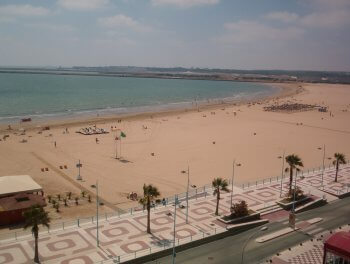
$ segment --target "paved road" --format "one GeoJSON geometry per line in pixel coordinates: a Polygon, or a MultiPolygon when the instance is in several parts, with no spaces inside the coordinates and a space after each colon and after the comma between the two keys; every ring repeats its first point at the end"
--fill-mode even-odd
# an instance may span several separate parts
{"type": "MultiPolygon", "coordinates": [[[[326,230],[334,229],[345,224],[350,224],[350,198],[346,198],[316,209],[304,213],[298,214],[297,221],[306,220],[317,217],[322,217],[323,221],[309,227],[304,231],[298,231],[270,241],[261,244],[256,242],[254,238],[274,232],[287,226],[287,219],[280,222],[268,223],[268,231],[259,231],[260,228],[253,229],[235,236],[228,237],[211,243],[178,253],[176,259],[176,263],[186,263],[190,264],[197,263],[203,264],[208,263],[212,264],[217,263],[223,264],[228,263],[241,263],[241,256],[242,248],[247,239],[253,236],[246,248],[244,256],[244,263],[258,263],[278,252],[280,252],[287,248],[309,239],[312,236],[306,232],[315,235],[326,230]]],[[[159,264],[172,263],[172,258],[170,256],[148,263],[159,264]]]]}

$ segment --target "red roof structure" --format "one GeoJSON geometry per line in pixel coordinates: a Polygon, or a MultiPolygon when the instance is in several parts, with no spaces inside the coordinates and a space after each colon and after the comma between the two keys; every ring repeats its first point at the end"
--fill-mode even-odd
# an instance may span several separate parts
{"type": "Polygon", "coordinates": [[[0,198],[0,225],[7,225],[19,223],[24,220],[23,216],[23,212],[29,208],[34,205],[38,205],[42,207],[46,206],[45,198],[43,196],[32,194],[27,194],[21,193],[16,195],[0,198]]]}
{"type": "Polygon", "coordinates": [[[332,253],[337,255],[340,256],[340,255],[346,258],[350,258],[350,233],[342,231],[343,232],[338,232],[333,235],[327,239],[324,245],[325,250],[332,253]]]}

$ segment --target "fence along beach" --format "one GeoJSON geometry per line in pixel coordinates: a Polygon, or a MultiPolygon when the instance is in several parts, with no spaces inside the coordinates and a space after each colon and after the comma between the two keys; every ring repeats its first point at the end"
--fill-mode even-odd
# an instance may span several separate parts
{"type": "MultiPolygon", "coordinates": [[[[136,204],[127,197],[132,191],[141,195],[143,183],[152,183],[158,187],[162,197],[168,197],[176,193],[181,193],[186,190],[187,178],[181,172],[189,165],[191,169],[190,185],[202,186],[216,177],[230,178],[233,158],[242,165],[234,172],[237,184],[280,175],[281,161],[278,157],[285,151],[289,154],[296,153],[302,157],[306,168],[311,168],[321,164],[323,153],[318,148],[325,144],[327,148],[326,158],[332,157],[335,152],[341,152],[350,157],[350,143],[348,139],[350,132],[349,86],[343,85],[311,84],[302,84],[304,92],[283,97],[281,95],[261,101],[242,104],[213,106],[209,108],[203,107],[198,110],[156,114],[144,114],[135,118],[123,119],[117,123],[118,118],[108,119],[101,119],[96,123],[92,121],[79,121],[69,125],[69,133],[65,133],[66,124],[62,123],[38,134],[40,128],[34,127],[23,134],[15,128],[8,132],[5,125],[1,136],[8,134],[8,138],[0,143],[0,157],[2,161],[0,175],[29,174],[44,188],[47,194],[55,195],[64,191],[80,192],[79,185],[89,190],[98,178],[101,197],[117,207],[127,208],[136,204]],[[295,103],[327,106],[332,113],[315,111],[302,111],[293,113],[264,111],[263,108],[271,104],[295,103]],[[94,125],[111,133],[111,127],[116,127],[125,133],[126,137],[122,139],[122,159],[115,159],[116,142],[115,133],[87,136],[73,132],[94,125]],[[83,165],[81,172],[83,180],[74,185],[50,168],[48,172],[40,172],[44,162],[57,169],[62,163],[68,167],[62,173],[76,182],[77,170],[75,166],[79,159],[83,165]],[[27,143],[20,143],[23,138],[27,143]]],[[[90,215],[92,208],[82,206],[63,210],[61,217],[67,218],[85,214],[90,215]]],[[[298,89],[299,84],[293,84],[291,89],[298,89]]]]}

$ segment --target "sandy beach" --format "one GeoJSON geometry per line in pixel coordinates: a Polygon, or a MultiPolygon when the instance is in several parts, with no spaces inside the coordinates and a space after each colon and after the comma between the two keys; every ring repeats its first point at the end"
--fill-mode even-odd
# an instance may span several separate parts
{"type": "MultiPolygon", "coordinates": [[[[232,173],[232,163],[234,159],[242,166],[236,167],[235,184],[281,175],[281,159],[277,158],[285,151],[286,155],[296,153],[303,159],[305,169],[322,165],[323,152],[322,147],[326,144],[326,164],[331,164],[334,152],[341,152],[350,158],[350,87],[346,85],[320,84],[302,84],[303,91],[295,93],[300,84],[284,84],[284,92],[276,97],[253,103],[204,107],[197,110],[157,114],[146,114],[124,119],[119,123],[111,119],[104,119],[75,122],[71,124],[50,124],[51,129],[38,134],[38,128],[29,129],[21,136],[19,130],[5,131],[3,126],[0,139],[6,134],[10,135],[7,139],[0,142],[0,175],[31,175],[44,189],[46,194],[54,195],[67,192],[80,193],[82,188],[94,192],[91,187],[98,179],[101,196],[110,207],[128,208],[137,204],[126,198],[131,191],[141,195],[143,183],[151,183],[158,187],[163,198],[186,191],[187,175],[180,172],[190,166],[190,185],[200,186],[210,183],[214,177],[230,178],[232,173]],[[324,113],[316,110],[295,112],[267,112],[262,109],[274,103],[282,104],[286,102],[327,106],[329,111],[324,113]],[[95,125],[111,133],[97,136],[86,136],[74,132],[81,128],[95,125]],[[121,159],[115,159],[116,149],[115,132],[111,132],[111,126],[121,129],[127,136],[117,143],[121,150],[121,159]],[[76,181],[78,159],[83,165],[81,172],[84,181],[76,181]],[[49,171],[43,173],[40,169],[48,167],[49,171]],[[28,141],[21,144],[22,138],[28,141]],[[59,169],[65,165],[68,169],[59,169]],[[64,133],[67,126],[69,133],[64,133]]],[[[93,214],[93,204],[64,210],[60,217],[69,218],[93,214]]]]}

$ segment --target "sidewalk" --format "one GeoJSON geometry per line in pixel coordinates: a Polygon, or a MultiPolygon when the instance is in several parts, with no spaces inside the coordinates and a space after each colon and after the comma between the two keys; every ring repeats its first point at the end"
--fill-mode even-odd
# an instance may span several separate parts
{"type": "MultiPolygon", "coordinates": [[[[172,247],[173,241],[173,222],[174,206],[170,205],[152,208],[151,219],[151,225],[152,235],[145,233],[147,214],[141,211],[130,214],[114,217],[107,220],[100,219],[99,230],[100,247],[96,248],[96,223],[83,224],[80,228],[74,227],[64,230],[45,232],[39,236],[39,251],[43,263],[59,263],[64,264],[83,263],[88,264],[97,263],[113,263],[112,258],[122,261],[128,260],[172,247]]],[[[226,225],[218,221],[215,215],[216,199],[212,194],[212,189],[206,188],[205,192],[200,193],[196,196],[191,197],[189,209],[189,224],[186,224],[186,209],[177,209],[176,224],[176,245],[183,244],[222,232],[226,232],[226,225]]],[[[250,209],[258,210],[275,205],[276,201],[280,200],[280,190],[281,182],[266,181],[263,185],[251,186],[245,189],[234,187],[233,203],[245,199],[250,209]]],[[[350,165],[345,165],[339,173],[339,183],[334,184],[333,179],[334,169],[328,169],[325,174],[325,192],[320,189],[316,181],[320,176],[320,172],[310,173],[303,179],[298,179],[298,185],[316,196],[326,195],[330,199],[337,199],[337,195],[331,195],[332,191],[338,190],[350,184],[350,165]]],[[[0,240],[0,264],[9,264],[32,263],[34,242],[31,236],[8,240],[0,240]]],[[[220,202],[220,215],[228,214],[231,200],[231,193],[224,193],[220,202]]],[[[288,191],[288,176],[283,181],[283,190],[288,191]]],[[[187,205],[182,198],[182,205],[187,205]]]]}

